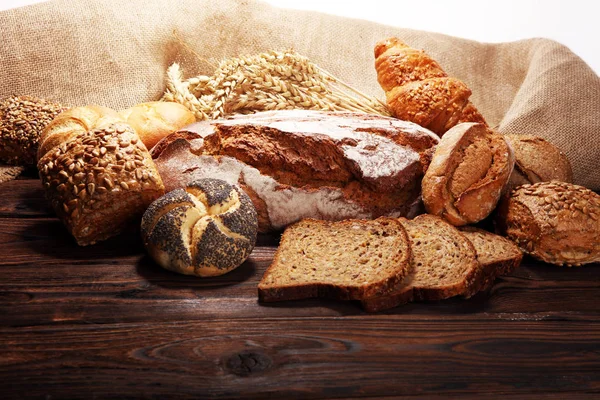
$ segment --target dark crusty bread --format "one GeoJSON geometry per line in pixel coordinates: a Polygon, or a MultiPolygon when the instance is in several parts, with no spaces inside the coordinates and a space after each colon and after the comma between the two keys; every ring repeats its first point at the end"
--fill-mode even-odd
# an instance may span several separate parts
{"type": "Polygon", "coordinates": [[[401,284],[382,296],[363,299],[362,304],[367,311],[374,312],[392,308],[414,300],[440,300],[459,295],[470,297],[481,289],[485,281],[484,272],[477,261],[475,249],[469,240],[456,228],[438,217],[430,215],[421,215],[412,220],[400,219],[409,236],[412,255],[412,271],[401,284]]]}
{"type": "Polygon", "coordinates": [[[461,232],[473,245],[475,249],[478,262],[483,270],[484,283],[481,290],[486,290],[490,288],[497,277],[509,274],[520,265],[523,255],[521,251],[515,243],[503,237],[487,231],[471,226],[465,226],[460,228],[461,232]]]}
{"type": "Polygon", "coordinates": [[[259,231],[278,230],[303,218],[338,220],[355,218],[372,219],[382,216],[416,216],[420,200],[420,182],[431,155],[431,150],[439,140],[433,133],[415,124],[390,118],[357,113],[292,110],[288,111],[266,112],[195,124],[159,142],[152,153],[167,190],[183,187],[192,180],[208,177],[222,179],[232,184],[238,184],[250,195],[259,215],[259,231]]]}
{"type": "Polygon", "coordinates": [[[259,301],[269,302],[319,297],[324,297],[345,300],[357,300],[382,294],[396,285],[408,274],[410,266],[410,249],[407,233],[398,219],[382,218],[375,220],[348,220],[336,222],[306,219],[288,227],[283,234],[280,245],[270,266],[265,273],[258,287],[259,301]]]}

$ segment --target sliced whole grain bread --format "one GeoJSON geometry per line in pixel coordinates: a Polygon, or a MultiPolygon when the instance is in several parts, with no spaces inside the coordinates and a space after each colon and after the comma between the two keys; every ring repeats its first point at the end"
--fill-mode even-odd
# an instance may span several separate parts
{"type": "Polygon", "coordinates": [[[405,227],[410,239],[412,255],[412,272],[396,287],[386,294],[369,298],[363,299],[362,304],[367,311],[374,312],[392,308],[414,300],[440,300],[459,295],[470,297],[481,289],[485,281],[485,272],[477,261],[475,249],[469,240],[456,228],[438,217],[424,214],[419,216],[412,220],[401,218],[400,221],[405,227]]]}
{"type": "Polygon", "coordinates": [[[272,263],[265,273],[258,287],[259,301],[268,302],[322,297],[344,300],[358,300],[383,294],[400,283],[410,271],[410,246],[407,234],[403,226],[396,218],[379,218],[375,220],[348,220],[336,222],[310,219],[303,220],[288,227],[284,233],[272,263]]]}
{"type": "Polygon", "coordinates": [[[483,269],[484,283],[481,290],[486,290],[490,288],[497,277],[509,274],[520,265],[523,255],[521,251],[515,243],[503,237],[475,227],[469,226],[459,228],[463,234],[473,245],[476,251],[477,259],[483,269]]]}

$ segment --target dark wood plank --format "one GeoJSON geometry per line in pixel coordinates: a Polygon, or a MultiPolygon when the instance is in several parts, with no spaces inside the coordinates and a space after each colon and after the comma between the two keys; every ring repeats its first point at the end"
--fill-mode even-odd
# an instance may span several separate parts
{"type": "Polygon", "coordinates": [[[0,217],[11,218],[47,217],[54,215],[44,198],[42,185],[40,179],[32,179],[30,175],[24,178],[0,184],[0,217]]]}
{"type": "Polygon", "coordinates": [[[270,395],[279,398],[343,398],[365,396],[386,396],[450,394],[464,397],[483,393],[497,395],[509,392],[513,394],[558,393],[575,398],[582,394],[600,394],[600,322],[515,321],[509,324],[503,321],[449,321],[439,324],[423,321],[406,322],[366,316],[358,319],[320,318],[284,318],[256,320],[218,320],[174,323],[128,324],[1,329],[0,384],[8,397],[21,396],[63,398],[77,394],[82,397],[164,397],[196,398],[220,397],[229,398],[256,398],[270,395]]]}

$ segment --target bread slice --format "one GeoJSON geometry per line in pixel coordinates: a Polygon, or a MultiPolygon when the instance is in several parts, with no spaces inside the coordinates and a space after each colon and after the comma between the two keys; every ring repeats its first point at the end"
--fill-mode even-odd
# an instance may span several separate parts
{"type": "Polygon", "coordinates": [[[425,214],[419,216],[412,220],[399,219],[406,229],[410,239],[412,255],[412,271],[401,284],[388,293],[381,296],[363,299],[362,304],[367,311],[374,312],[392,308],[414,300],[440,300],[459,295],[464,295],[468,297],[480,290],[484,282],[483,272],[477,260],[475,249],[469,240],[456,228],[438,217],[425,214]]]}
{"type": "Polygon", "coordinates": [[[486,290],[490,288],[497,277],[509,274],[520,265],[523,255],[521,251],[515,243],[503,237],[475,227],[469,226],[458,228],[474,246],[476,253],[477,259],[483,269],[484,283],[481,290],[486,290]]]}
{"type": "Polygon", "coordinates": [[[409,273],[410,263],[410,247],[407,234],[403,226],[397,219],[387,218],[379,218],[375,220],[348,220],[337,222],[307,219],[292,225],[286,229],[272,263],[265,273],[258,287],[259,301],[268,302],[323,297],[344,300],[358,300],[383,294],[395,286],[409,273]]]}

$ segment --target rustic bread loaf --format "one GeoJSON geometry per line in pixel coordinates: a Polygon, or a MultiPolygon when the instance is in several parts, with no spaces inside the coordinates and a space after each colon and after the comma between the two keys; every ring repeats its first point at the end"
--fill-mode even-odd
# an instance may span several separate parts
{"type": "Polygon", "coordinates": [[[175,189],[153,202],[144,214],[141,224],[141,231],[144,244],[149,253],[157,263],[166,269],[184,274],[204,277],[222,275],[238,267],[247,259],[255,245],[257,233],[257,215],[249,197],[238,187],[216,179],[202,179],[191,183],[184,189],[175,189]]]}
{"type": "Polygon", "coordinates": [[[497,223],[498,229],[512,240],[525,252],[536,258],[545,262],[560,265],[575,266],[600,261],[600,196],[584,187],[564,182],[552,181],[523,185],[513,190],[511,194],[503,198],[498,208],[497,223]]]}
{"type": "Polygon", "coordinates": [[[146,147],[150,149],[163,138],[172,133],[196,121],[194,114],[181,104],[173,102],[156,101],[152,102],[142,103],[128,109],[121,111],[119,114],[127,123],[133,127],[146,147]]]}
{"type": "Polygon", "coordinates": [[[20,165],[31,166],[36,164],[38,144],[42,130],[59,114],[66,109],[60,104],[27,96],[11,96],[0,103],[0,161],[12,165],[20,165]]]}
{"type": "Polygon", "coordinates": [[[515,158],[515,167],[510,177],[509,188],[514,188],[520,185],[555,180],[573,183],[573,174],[570,162],[564,153],[551,143],[542,138],[529,135],[506,135],[504,136],[514,150],[515,158]]]}
{"type": "Polygon", "coordinates": [[[477,260],[484,271],[483,275],[484,281],[481,290],[486,290],[490,288],[497,277],[509,274],[520,265],[523,255],[520,249],[511,241],[503,237],[481,229],[471,226],[464,226],[459,228],[461,232],[473,245],[476,252],[477,260]]]}
{"type": "Polygon", "coordinates": [[[148,151],[132,128],[120,120],[115,111],[99,107],[79,107],[62,113],[43,131],[40,142],[38,167],[47,198],[58,216],[80,245],[88,245],[115,235],[131,222],[140,217],[149,204],[164,193],[164,187],[148,151]]]}
{"type": "Polygon", "coordinates": [[[329,220],[339,220],[351,218],[375,218],[382,215],[397,216],[416,214],[420,197],[420,181],[428,160],[427,153],[439,140],[434,134],[415,124],[379,116],[345,112],[335,113],[296,110],[290,111],[268,112],[196,124],[179,133],[170,136],[156,146],[153,156],[168,190],[185,186],[188,182],[205,177],[213,177],[239,184],[252,199],[259,215],[259,231],[280,229],[303,218],[310,217],[329,220]]]}
{"type": "Polygon", "coordinates": [[[259,300],[266,302],[302,299],[314,297],[324,297],[345,300],[355,300],[382,294],[400,282],[409,271],[410,263],[410,247],[405,230],[396,219],[382,217],[372,221],[350,220],[335,222],[307,219],[288,227],[285,231],[271,265],[265,273],[258,287],[259,300]]]}
{"type": "Polygon", "coordinates": [[[423,214],[412,220],[400,219],[408,234],[412,254],[411,265],[411,271],[403,281],[389,292],[385,294],[362,299],[362,305],[367,311],[374,312],[392,308],[414,300],[440,300],[459,295],[469,297],[481,290],[485,281],[484,271],[477,261],[475,249],[469,240],[457,229],[440,218],[431,215],[423,214]]]}
{"type": "Polygon", "coordinates": [[[452,224],[458,226],[477,222],[488,216],[496,206],[504,187],[508,181],[514,166],[514,155],[510,147],[501,135],[492,132],[483,125],[474,123],[462,123],[455,126],[445,133],[434,153],[431,164],[422,181],[423,201],[428,212],[443,218],[452,224]]]}

